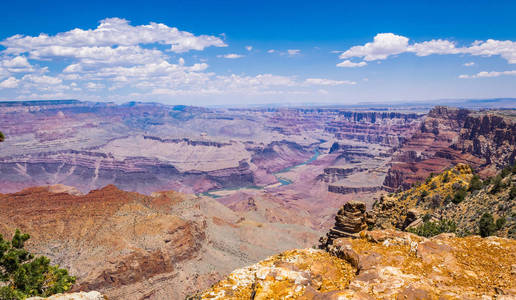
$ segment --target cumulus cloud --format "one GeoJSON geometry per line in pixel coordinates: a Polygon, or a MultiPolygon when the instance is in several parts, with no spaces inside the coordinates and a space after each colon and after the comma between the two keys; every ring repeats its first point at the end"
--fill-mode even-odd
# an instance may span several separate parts
{"type": "MultiPolygon", "coordinates": [[[[10,92],[9,98],[25,99],[30,98],[75,98],[87,100],[97,100],[112,101],[132,99],[165,99],[169,96],[212,95],[226,94],[251,95],[275,95],[316,93],[316,85],[329,87],[355,83],[348,81],[344,81],[313,78],[304,81],[293,76],[281,76],[267,73],[250,75],[244,74],[219,75],[209,71],[206,57],[190,56],[188,64],[178,53],[194,50],[203,50],[209,47],[227,47],[221,36],[197,35],[163,24],[152,22],[146,25],[133,26],[126,20],[117,18],[103,19],[95,29],[75,29],[53,35],[42,34],[34,36],[16,35],[3,39],[0,43],[6,49],[0,50],[0,85],[2,89],[17,88],[12,91],[3,91],[3,96],[10,92]],[[111,91],[106,96],[104,91],[111,91]]],[[[300,49],[291,49],[280,52],[271,49],[266,52],[292,56],[301,54],[300,49]]],[[[243,54],[229,53],[219,56],[228,59],[236,59],[246,56],[243,54]]],[[[252,46],[245,46],[246,53],[254,50],[252,46]]]]}
{"type": "Polygon", "coordinates": [[[9,78],[1,82],[0,83],[0,88],[15,88],[18,86],[19,80],[14,77],[9,77],[9,78]]]}
{"type": "Polygon", "coordinates": [[[23,82],[24,81],[28,81],[37,84],[52,85],[56,85],[62,83],[62,79],[50,76],[44,75],[36,75],[30,74],[22,77],[23,82]]]}
{"type": "Polygon", "coordinates": [[[482,78],[497,77],[507,75],[516,75],[516,70],[511,70],[509,71],[489,71],[491,72],[486,71],[482,71],[476,74],[472,75],[468,75],[462,74],[464,75],[459,75],[459,78],[463,79],[476,78],[482,78]]]}
{"type": "Polygon", "coordinates": [[[305,84],[316,85],[336,86],[339,85],[354,85],[357,83],[353,81],[343,80],[335,80],[320,78],[309,78],[305,80],[305,84]]]}
{"type": "Polygon", "coordinates": [[[475,56],[499,56],[505,59],[510,64],[516,64],[516,42],[510,41],[500,41],[490,39],[486,41],[475,41],[469,46],[458,47],[456,43],[452,41],[441,39],[437,39],[409,44],[409,38],[391,33],[379,33],[374,37],[373,42],[369,42],[363,45],[354,46],[345,51],[340,54],[339,59],[348,60],[352,58],[360,58],[366,61],[384,60],[391,56],[404,53],[413,53],[419,56],[426,56],[436,54],[442,55],[449,54],[467,54],[475,56]]]}
{"type": "Polygon", "coordinates": [[[369,42],[362,46],[355,46],[344,52],[340,56],[341,59],[347,59],[357,57],[361,57],[366,61],[370,61],[382,59],[386,59],[388,56],[398,54],[406,51],[408,44],[409,39],[405,37],[391,33],[380,33],[375,36],[373,42],[369,42]]]}
{"type": "Polygon", "coordinates": [[[468,63],[464,63],[463,66],[470,67],[475,65],[475,62],[466,62],[468,63]]]}
{"type": "Polygon", "coordinates": [[[222,55],[218,55],[218,57],[229,59],[235,59],[244,57],[244,55],[243,55],[232,53],[228,54],[222,55]]]}
{"type": "Polygon", "coordinates": [[[5,72],[14,73],[25,73],[34,72],[36,69],[29,63],[28,59],[24,56],[17,56],[11,57],[7,56],[0,59],[0,68],[4,69],[5,72]]]}
{"type": "Polygon", "coordinates": [[[361,62],[356,63],[349,60],[346,60],[336,65],[339,67],[346,67],[350,68],[357,67],[362,67],[367,65],[367,63],[363,61],[361,62]]]}
{"type": "Polygon", "coordinates": [[[84,47],[132,46],[142,44],[161,44],[170,46],[170,51],[179,53],[194,50],[202,50],[209,46],[222,47],[227,46],[220,38],[208,35],[202,35],[196,36],[193,34],[185,31],[181,31],[174,27],[170,27],[164,24],[151,22],[147,25],[132,26],[128,20],[117,18],[108,18],[101,21],[97,28],[85,30],[78,28],[51,36],[43,33],[34,37],[30,36],[16,35],[10,37],[1,42],[0,44],[7,48],[6,53],[24,53],[56,46],[77,48],[84,47]]]}

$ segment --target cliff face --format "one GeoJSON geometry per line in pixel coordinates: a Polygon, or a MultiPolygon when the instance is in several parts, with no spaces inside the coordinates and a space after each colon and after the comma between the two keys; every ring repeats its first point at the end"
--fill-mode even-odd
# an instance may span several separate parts
{"type": "Polygon", "coordinates": [[[171,191],[154,193],[150,196],[122,191],[111,185],[81,196],[76,189],[63,186],[29,188],[17,193],[0,195],[0,233],[10,237],[16,228],[31,234],[27,247],[31,252],[49,257],[53,262],[69,270],[78,279],[73,291],[86,291],[97,290],[111,299],[180,299],[201,289],[206,288],[234,269],[290,248],[305,247],[313,242],[318,234],[306,227],[289,224],[269,223],[255,212],[236,212],[208,197],[198,197],[171,191]],[[282,243],[277,243],[278,236],[282,237],[282,243]]]}
{"type": "Polygon", "coordinates": [[[339,238],[326,248],[327,251],[309,249],[288,251],[272,257],[249,267],[237,270],[205,292],[191,298],[208,299],[276,299],[280,298],[307,299],[453,299],[513,299],[516,295],[516,264],[516,241],[495,237],[484,239],[478,237],[458,238],[452,235],[442,235],[429,239],[402,232],[390,230],[362,231],[358,238],[339,238]]]}
{"type": "Polygon", "coordinates": [[[479,113],[468,115],[465,119],[459,135],[459,140],[451,147],[465,153],[470,153],[485,160],[487,166],[493,166],[498,169],[502,168],[509,162],[513,162],[516,154],[516,122],[514,122],[514,118],[490,113],[484,114],[479,113]]]}
{"type": "Polygon", "coordinates": [[[516,117],[509,112],[499,111],[476,112],[460,109],[438,106],[430,111],[415,134],[405,142],[393,156],[392,163],[384,182],[384,186],[388,189],[394,190],[400,187],[407,190],[412,184],[422,181],[431,173],[438,173],[458,163],[468,163],[483,176],[493,175],[500,168],[514,160],[516,148],[515,138],[516,132],[516,117]]]}

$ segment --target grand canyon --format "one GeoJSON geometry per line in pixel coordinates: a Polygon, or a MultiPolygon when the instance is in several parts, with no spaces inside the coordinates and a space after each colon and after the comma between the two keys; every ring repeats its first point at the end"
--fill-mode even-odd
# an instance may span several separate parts
{"type": "MultiPolygon", "coordinates": [[[[99,291],[112,299],[182,299],[210,287],[232,271],[289,249],[314,247],[333,225],[340,206],[351,201],[362,201],[365,209],[373,209],[379,228],[386,228],[386,215],[398,218],[393,228],[407,229],[398,224],[422,218],[423,212],[414,215],[415,204],[393,214],[389,211],[400,199],[387,206],[387,193],[406,190],[432,176],[462,163],[469,166],[484,179],[494,175],[515,159],[516,113],[512,110],[471,110],[440,106],[431,108],[407,107],[400,109],[337,107],[206,108],[189,106],[171,106],[155,103],[129,103],[121,105],[70,100],[56,101],[0,102],[1,128],[5,135],[0,160],[0,201],[2,220],[0,231],[6,237],[17,228],[31,233],[30,248],[48,257],[78,277],[74,291],[99,291]],[[404,216],[408,208],[413,214],[404,216]]],[[[509,199],[504,237],[512,228],[515,199],[509,199]]],[[[339,225],[327,246],[342,232],[349,231],[349,225],[339,225]]],[[[468,210],[477,214],[492,208],[471,204],[468,210]]]]}
{"type": "Polygon", "coordinates": [[[3,2],[0,11],[0,300],[515,300],[516,295],[516,1],[315,1],[307,0],[215,1],[151,0],[99,1],[29,0],[3,2]]]}

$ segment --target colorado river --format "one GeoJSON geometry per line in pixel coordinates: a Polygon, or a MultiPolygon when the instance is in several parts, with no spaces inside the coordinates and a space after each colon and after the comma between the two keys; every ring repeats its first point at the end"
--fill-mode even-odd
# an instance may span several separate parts
{"type": "MultiPolygon", "coordinates": [[[[279,174],[285,173],[291,171],[291,170],[300,166],[308,164],[316,160],[320,154],[319,150],[317,147],[314,151],[314,155],[307,160],[303,162],[293,166],[288,167],[277,172],[272,173],[276,178],[279,184],[275,184],[277,187],[287,185],[292,183],[292,181],[286,178],[282,178],[279,174]]],[[[202,195],[217,198],[221,197],[220,195],[212,194],[215,192],[231,191],[235,191],[241,189],[263,189],[272,186],[270,185],[261,187],[259,186],[252,186],[232,188],[222,189],[201,193],[202,195]]]]}

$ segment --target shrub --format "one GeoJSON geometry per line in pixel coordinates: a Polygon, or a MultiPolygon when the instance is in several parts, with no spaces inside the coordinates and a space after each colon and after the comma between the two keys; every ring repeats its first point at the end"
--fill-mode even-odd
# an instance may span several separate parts
{"type": "Polygon", "coordinates": [[[474,191],[479,190],[481,189],[483,184],[479,176],[475,174],[472,178],[470,182],[469,191],[474,191]]]}
{"type": "Polygon", "coordinates": [[[496,229],[499,230],[506,224],[506,219],[505,217],[501,217],[496,220],[496,229]]]}
{"type": "Polygon", "coordinates": [[[441,196],[437,193],[433,195],[431,199],[431,206],[434,208],[438,208],[436,207],[440,206],[441,202],[441,196]]]}
{"type": "Polygon", "coordinates": [[[433,190],[437,188],[437,186],[435,182],[432,182],[430,186],[430,190],[431,189],[433,190]]]}
{"type": "Polygon", "coordinates": [[[479,232],[482,237],[486,237],[492,235],[496,230],[496,226],[494,222],[493,216],[489,213],[484,213],[481,218],[479,222],[479,232]]]}
{"type": "Polygon", "coordinates": [[[424,215],[423,216],[422,218],[423,222],[427,222],[430,221],[431,217],[431,214],[428,214],[428,213],[424,215]]]}
{"type": "Polygon", "coordinates": [[[75,277],[69,276],[67,270],[61,269],[57,266],[50,265],[50,260],[44,256],[36,257],[24,249],[24,244],[31,237],[27,234],[22,234],[17,229],[11,241],[4,240],[2,234],[0,237],[0,299],[23,299],[33,296],[41,296],[46,297],[58,293],[62,293],[70,289],[75,281],[75,277]]]}
{"type": "Polygon", "coordinates": [[[511,167],[507,166],[508,167],[503,168],[500,175],[501,175],[502,178],[504,178],[510,174],[511,172],[511,167]]]}
{"type": "Polygon", "coordinates": [[[492,179],[493,188],[491,189],[491,193],[494,194],[499,192],[503,186],[502,182],[502,178],[501,174],[499,174],[492,179]]]}
{"type": "Polygon", "coordinates": [[[467,193],[463,188],[459,188],[454,195],[453,199],[452,197],[452,202],[456,204],[458,204],[462,202],[465,198],[467,194],[467,193]]]}
{"type": "Polygon", "coordinates": [[[510,199],[513,200],[511,199],[516,199],[516,185],[513,185],[510,190],[509,195],[510,199]]]}
{"type": "Polygon", "coordinates": [[[456,230],[456,225],[454,221],[448,220],[441,220],[438,222],[433,222],[427,221],[417,227],[408,229],[409,232],[419,235],[419,236],[430,237],[443,233],[454,233],[456,230]]]}
{"type": "Polygon", "coordinates": [[[443,175],[442,179],[443,183],[445,183],[449,181],[449,176],[447,170],[443,175]]]}
{"type": "Polygon", "coordinates": [[[5,138],[4,134],[0,131],[0,142],[2,142],[6,139],[5,138]]]}

